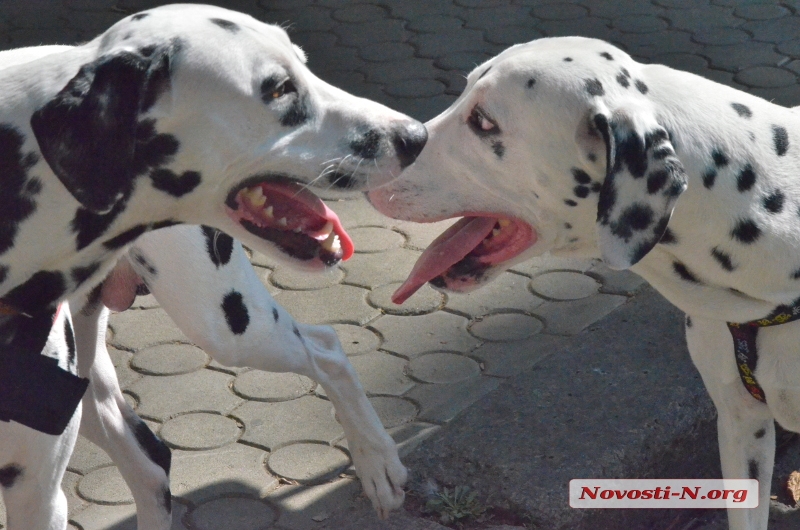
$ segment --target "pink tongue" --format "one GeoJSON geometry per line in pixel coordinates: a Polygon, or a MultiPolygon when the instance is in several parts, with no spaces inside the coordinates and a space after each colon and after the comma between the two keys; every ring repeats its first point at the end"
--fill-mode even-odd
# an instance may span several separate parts
{"type": "Polygon", "coordinates": [[[465,217],[449,228],[432,242],[419,258],[406,281],[395,292],[392,297],[392,301],[396,304],[401,304],[411,296],[427,282],[439,276],[470,253],[491,231],[498,220],[492,217],[465,217]]]}

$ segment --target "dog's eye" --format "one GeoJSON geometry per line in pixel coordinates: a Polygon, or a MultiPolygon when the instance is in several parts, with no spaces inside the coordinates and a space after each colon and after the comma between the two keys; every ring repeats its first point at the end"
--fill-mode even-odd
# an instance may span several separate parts
{"type": "Polygon", "coordinates": [[[298,91],[292,81],[288,79],[278,86],[274,88],[270,95],[273,100],[278,99],[289,93],[298,91]]]}
{"type": "Polygon", "coordinates": [[[472,111],[468,119],[468,123],[474,131],[480,134],[494,134],[499,133],[499,128],[496,123],[486,116],[483,110],[476,106],[472,111]]]}

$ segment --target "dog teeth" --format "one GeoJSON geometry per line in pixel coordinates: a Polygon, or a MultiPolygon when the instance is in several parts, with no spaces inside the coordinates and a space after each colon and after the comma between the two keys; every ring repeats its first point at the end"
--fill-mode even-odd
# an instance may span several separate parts
{"type": "Polygon", "coordinates": [[[283,217],[278,220],[278,225],[282,227],[286,227],[288,224],[286,217],[283,217]]]}
{"type": "Polygon", "coordinates": [[[331,233],[325,240],[321,242],[321,247],[332,253],[338,252],[341,248],[340,240],[336,234],[331,233]]]}
{"type": "Polygon", "coordinates": [[[501,228],[503,228],[507,227],[511,225],[511,221],[510,221],[507,219],[500,219],[498,222],[501,228]]]}
{"type": "Polygon", "coordinates": [[[494,237],[498,235],[501,231],[502,230],[496,228],[492,230],[492,237],[494,237]]]}
{"type": "Polygon", "coordinates": [[[301,227],[297,227],[292,231],[295,233],[302,233],[302,229],[301,227]]]}
{"type": "Polygon", "coordinates": [[[274,209],[272,205],[270,205],[270,206],[264,209],[264,211],[266,215],[269,219],[273,219],[274,217],[274,213],[273,215],[274,209]]]}
{"type": "Polygon", "coordinates": [[[323,228],[312,237],[319,241],[323,241],[327,239],[333,231],[333,225],[330,221],[325,224],[323,228]]]}
{"type": "Polygon", "coordinates": [[[261,187],[252,187],[254,188],[245,189],[240,192],[241,196],[245,199],[252,205],[256,207],[262,207],[266,203],[267,199],[264,195],[261,187]]]}

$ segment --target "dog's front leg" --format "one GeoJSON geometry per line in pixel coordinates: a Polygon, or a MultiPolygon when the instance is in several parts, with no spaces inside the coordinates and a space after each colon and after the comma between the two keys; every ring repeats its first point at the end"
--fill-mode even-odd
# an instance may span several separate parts
{"type": "Polygon", "coordinates": [[[700,373],[718,414],[718,435],[723,478],[730,479],[752,478],[759,481],[759,507],[751,509],[728,509],[729,526],[731,530],[767,530],[770,490],[775,451],[774,419],[767,406],[750,395],[742,383],[735,364],[732,338],[725,323],[693,316],[687,318],[687,342],[692,359],[700,373]]]}
{"type": "Polygon", "coordinates": [[[101,303],[85,305],[80,301],[70,301],[73,308],[79,375],[90,378],[90,383],[82,402],[84,411],[80,432],[106,452],[117,466],[126,483],[130,488],[137,507],[137,529],[142,530],[168,530],[171,526],[171,497],[168,474],[171,454],[169,448],[160,441],[124,400],[105,342],[108,311],[101,303]]]}
{"type": "Polygon", "coordinates": [[[179,226],[150,233],[140,239],[131,251],[133,268],[142,276],[159,303],[187,336],[223,365],[243,366],[274,372],[294,372],[314,379],[325,389],[345,433],[356,470],[365,491],[381,518],[402,504],[407,471],[400,461],[395,443],[383,428],[332,328],[325,326],[311,326],[298,323],[275,301],[258,278],[240,244],[220,232],[209,237],[198,227],[179,226]]]}

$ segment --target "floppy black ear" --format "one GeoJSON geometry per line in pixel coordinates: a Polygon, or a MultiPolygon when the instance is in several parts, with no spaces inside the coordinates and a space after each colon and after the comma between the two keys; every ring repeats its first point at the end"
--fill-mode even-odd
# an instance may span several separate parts
{"type": "Polygon", "coordinates": [[[72,195],[86,208],[97,213],[106,213],[132,189],[134,176],[132,166],[139,114],[153,104],[159,92],[167,86],[169,81],[169,48],[142,50],[146,55],[127,51],[103,56],[81,67],[76,76],[51,100],[31,116],[31,125],[45,160],[72,195]]]}
{"type": "Polygon", "coordinates": [[[614,119],[603,113],[596,113],[593,118],[593,125],[603,138],[606,148],[606,176],[600,191],[597,215],[598,243],[603,259],[611,269],[626,269],[638,262],[657,244],[665,232],[677,199],[687,186],[687,178],[682,164],[676,154],[667,130],[656,122],[652,116],[636,113],[614,119]]]}

